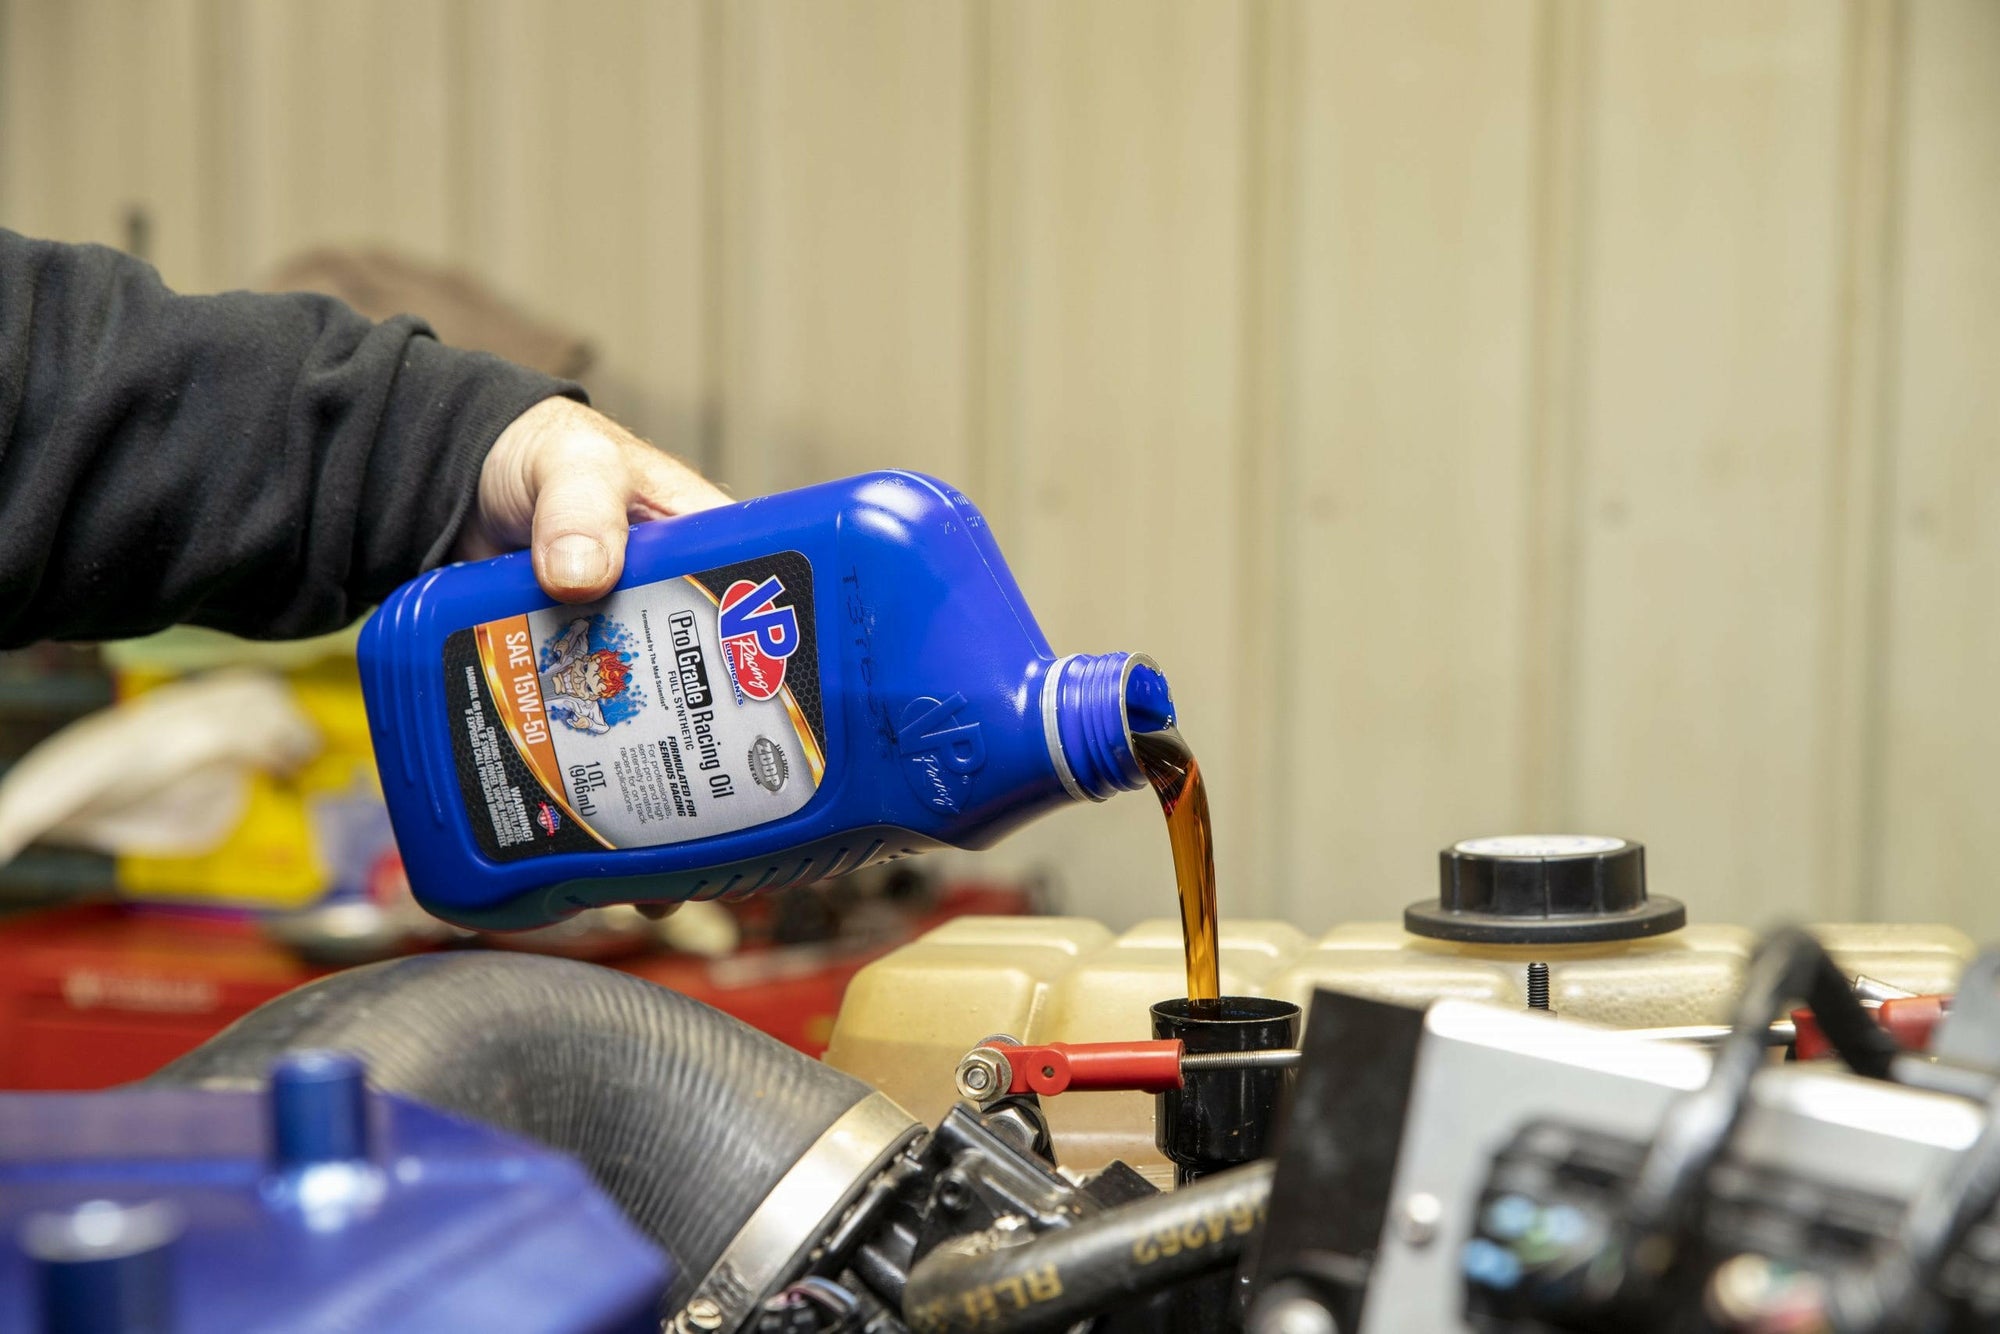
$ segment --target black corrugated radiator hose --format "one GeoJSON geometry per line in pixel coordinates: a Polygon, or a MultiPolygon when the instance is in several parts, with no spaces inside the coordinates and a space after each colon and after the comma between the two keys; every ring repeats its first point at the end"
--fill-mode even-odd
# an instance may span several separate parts
{"type": "Polygon", "coordinates": [[[1120,1301],[1234,1264],[1265,1220],[1275,1165],[1267,1160],[1210,1176],[1180,1189],[1123,1206],[1013,1245],[1006,1236],[985,1235],[946,1243],[913,1267],[904,1292],[904,1317],[916,1334],[1016,1334],[1061,1329],[1110,1308],[1120,1301]]]}
{"type": "MultiPolygon", "coordinates": [[[[682,1306],[724,1255],[745,1224],[828,1129],[868,1101],[886,1103],[867,1086],[699,1002],[634,977],[591,965],[533,955],[472,951],[406,958],[345,971],[278,997],[154,1076],[149,1083],[234,1088],[260,1087],[274,1058],[305,1047],[343,1049],[367,1060],[372,1085],[529,1137],[579,1158],[634,1222],[679,1261],[669,1308],[682,1306]]],[[[752,1235],[765,1250],[783,1249],[768,1213],[752,1235]]],[[[858,1161],[823,1165],[865,1176],[871,1149],[858,1161]]],[[[816,1207],[793,1191],[794,1213],[816,1207]]]]}

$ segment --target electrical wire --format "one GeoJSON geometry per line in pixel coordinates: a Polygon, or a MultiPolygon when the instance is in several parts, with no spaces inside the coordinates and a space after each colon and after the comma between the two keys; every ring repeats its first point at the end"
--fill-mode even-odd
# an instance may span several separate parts
{"type": "Polygon", "coordinates": [[[1676,1101],[1643,1160],[1628,1208],[1628,1253],[1640,1273],[1658,1275],[1677,1253],[1676,1241],[1697,1204],[1708,1173],[1726,1149],[1746,1109],[1752,1081],[1765,1062],[1768,1028],[1791,1000],[1806,1000],[1831,1046],[1858,1074],[1888,1080],[1900,1048],[1865,1010],[1846,979],[1816,939],[1800,928],[1785,928],[1765,938],[1753,957],[1735,1008],[1729,1033],[1717,1049],[1706,1084],[1676,1101]]]}
{"type": "Polygon", "coordinates": [[[764,1313],[781,1315],[804,1306],[813,1306],[824,1312],[832,1323],[818,1326],[831,1332],[854,1329],[864,1314],[860,1300],[846,1288],[824,1276],[807,1276],[763,1304],[764,1313]]]}

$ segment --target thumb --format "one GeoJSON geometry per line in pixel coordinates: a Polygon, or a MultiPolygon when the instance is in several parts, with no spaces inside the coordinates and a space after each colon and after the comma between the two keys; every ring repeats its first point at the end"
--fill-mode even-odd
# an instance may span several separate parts
{"type": "Polygon", "coordinates": [[[534,507],[532,525],[533,563],[539,583],[552,597],[565,602],[593,602],[610,590],[622,572],[628,529],[628,500],[632,480],[623,453],[608,440],[570,439],[563,448],[540,450],[533,469],[534,507]]]}

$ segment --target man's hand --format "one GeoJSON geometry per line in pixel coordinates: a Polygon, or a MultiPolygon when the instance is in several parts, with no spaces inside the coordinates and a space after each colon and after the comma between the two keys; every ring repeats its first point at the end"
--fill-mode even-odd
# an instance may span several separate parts
{"type": "Polygon", "coordinates": [[[482,467],[476,510],[454,554],[461,559],[482,559],[531,544],[537,579],[549,595],[563,602],[591,602],[608,592],[622,572],[629,523],[688,513],[730,503],[730,497],[673,457],[652,447],[601,414],[568,398],[544,399],[517,418],[499,436],[482,467]]]}

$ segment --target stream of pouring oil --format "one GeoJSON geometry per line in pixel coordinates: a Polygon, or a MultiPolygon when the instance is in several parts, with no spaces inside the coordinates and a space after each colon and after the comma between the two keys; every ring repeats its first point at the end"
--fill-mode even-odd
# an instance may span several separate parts
{"type": "Polygon", "coordinates": [[[1188,998],[1195,1002],[1220,998],[1218,937],[1215,877],[1209,805],[1200,767],[1186,742],[1175,728],[1133,734],[1134,753],[1158,798],[1168,826],[1176,875],[1184,941],[1188,998]]]}

